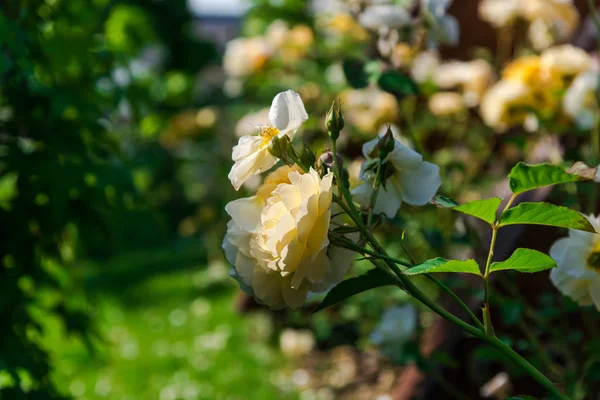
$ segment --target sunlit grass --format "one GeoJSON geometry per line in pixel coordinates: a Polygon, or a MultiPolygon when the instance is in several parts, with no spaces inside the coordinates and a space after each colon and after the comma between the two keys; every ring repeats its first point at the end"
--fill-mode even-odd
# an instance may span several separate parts
{"type": "MultiPolygon", "coordinates": [[[[102,290],[93,293],[96,320],[104,343],[97,341],[96,351],[92,354],[79,339],[64,339],[57,321],[47,323],[48,337],[45,344],[51,351],[55,368],[53,378],[61,389],[78,399],[157,399],[161,400],[192,399],[285,399],[296,397],[280,384],[281,370],[287,366],[272,342],[273,328],[270,318],[260,313],[236,314],[233,301],[237,289],[229,282],[225,265],[216,263],[207,268],[176,269],[169,272],[161,271],[146,279],[139,279],[129,287],[123,281],[117,290],[102,290]]],[[[92,266],[95,274],[103,270],[109,274],[112,267],[92,266]]]]}

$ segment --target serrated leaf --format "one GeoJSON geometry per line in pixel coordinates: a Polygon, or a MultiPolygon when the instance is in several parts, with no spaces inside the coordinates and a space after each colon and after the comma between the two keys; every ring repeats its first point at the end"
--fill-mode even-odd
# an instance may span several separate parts
{"type": "Polygon", "coordinates": [[[418,94],[418,87],[414,81],[407,75],[395,70],[388,70],[380,75],[377,83],[381,89],[399,98],[406,97],[404,96],[418,94]]]}
{"type": "Polygon", "coordinates": [[[466,260],[449,260],[439,257],[437,258],[428,260],[405,271],[404,274],[409,275],[415,275],[427,273],[439,273],[443,272],[464,273],[474,274],[481,276],[480,268],[476,261],[472,259],[466,260]]]}
{"type": "Polygon", "coordinates": [[[448,208],[453,208],[460,205],[456,202],[456,201],[446,196],[438,195],[431,200],[431,203],[439,207],[448,208]]]}
{"type": "Polygon", "coordinates": [[[346,299],[362,292],[382,286],[393,285],[399,284],[391,277],[381,270],[377,268],[370,270],[364,274],[357,277],[348,279],[338,284],[329,291],[321,303],[317,306],[313,312],[317,312],[325,308],[341,302],[346,299]]]}
{"type": "Polygon", "coordinates": [[[358,89],[365,88],[369,83],[369,78],[368,74],[365,70],[365,65],[362,61],[354,59],[348,59],[343,61],[342,65],[345,77],[349,84],[354,88],[358,89]]]}
{"type": "Polygon", "coordinates": [[[492,225],[493,225],[496,219],[496,212],[502,200],[501,198],[490,198],[488,199],[480,200],[476,200],[453,208],[456,209],[455,210],[478,218],[492,225]]]}
{"type": "Polygon", "coordinates": [[[516,194],[541,187],[576,181],[587,180],[584,177],[567,173],[564,169],[559,166],[547,164],[530,165],[520,162],[513,168],[508,176],[511,191],[516,194]]]}
{"type": "Polygon", "coordinates": [[[597,233],[586,217],[579,213],[566,207],[558,206],[549,203],[539,202],[524,202],[504,212],[500,220],[499,227],[517,224],[528,224],[552,226],[580,230],[595,233],[597,233]]]}
{"type": "Polygon", "coordinates": [[[547,255],[541,252],[535,250],[523,248],[518,248],[507,260],[500,262],[493,262],[490,267],[490,272],[493,272],[503,270],[513,270],[525,273],[533,273],[557,267],[555,261],[547,255]]]}

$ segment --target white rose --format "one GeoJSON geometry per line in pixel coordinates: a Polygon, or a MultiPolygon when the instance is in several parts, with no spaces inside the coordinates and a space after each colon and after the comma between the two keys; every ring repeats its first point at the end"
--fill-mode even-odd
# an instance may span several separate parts
{"type": "MultiPolygon", "coordinates": [[[[395,147],[384,162],[388,163],[388,175],[385,186],[380,187],[373,212],[378,214],[383,212],[388,218],[393,218],[401,206],[402,202],[417,206],[427,204],[435,194],[441,185],[441,179],[438,166],[432,163],[423,161],[422,156],[394,139],[395,147]]],[[[379,137],[363,145],[363,154],[366,160],[361,169],[361,177],[365,182],[352,191],[355,200],[365,208],[370,205],[373,189],[373,184],[375,177],[374,170],[366,170],[374,161],[370,156],[378,144],[379,137]]]]}
{"type": "Polygon", "coordinates": [[[312,168],[309,173],[302,174],[294,170],[289,172],[286,179],[280,171],[277,175],[270,175],[271,179],[268,183],[272,189],[277,179],[288,181],[278,184],[266,198],[268,191],[259,189],[257,196],[232,201],[225,207],[231,218],[223,245],[227,258],[234,266],[235,274],[249,293],[262,303],[272,308],[299,307],[305,302],[309,291],[314,292],[323,291],[340,282],[350,266],[353,252],[329,245],[328,235],[331,213],[333,173],[328,173],[322,179],[312,168]]]}
{"type": "MultiPolygon", "coordinates": [[[[550,249],[550,255],[555,261],[558,267],[553,269],[550,274],[551,281],[561,292],[582,306],[594,305],[599,312],[600,308],[600,235],[581,231],[569,230],[569,236],[557,240],[550,249]]],[[[597,232],[600,227],[600,219],[592,216],[588,217],[597,232]]]]}
{"type": "Polygon", "coordinates": [[[271,140],[275,137],[282,137],[287,135],[291,140],[298,129],[308,118],[302,99],[296,92],[289,90],[277,94],[273,100],[269,113],[270,124],[258,127],[259,135],[247,135],[240,138],[238,144],[233,147],[232,156],[234,164],[228,176],[233,186],[237,190],[251,176],[265,171],[276,165],[277,159],[268,150],[271,140]]]}
{"type": "Polygon", "coordinates": [[[395,29],[400,28],[410,23],[410,16],[406,10],[400,7],[393,5],[374,5],[366,8],[359,16],[359,23],[366,28],[375,31],[386,31],[390,29],[395,29]]]}
{"type": "Polygon", "coordinates": [[[596,103],[595,92],[598,88],[599,82],[598,76],[599,72],[595,67],[577,76],[565,93],[562,103],[563,109],[566,114],[573,119],[579,128],[588,129],[592,128],[596,120],[598,112],[598,106],[596,103]]]}

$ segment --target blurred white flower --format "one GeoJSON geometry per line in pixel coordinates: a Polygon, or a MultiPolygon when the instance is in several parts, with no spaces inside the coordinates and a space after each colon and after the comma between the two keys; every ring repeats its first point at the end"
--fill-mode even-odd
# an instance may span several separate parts
{"type": "Polygon", "coordinates": [[[419,53],[415,56],[412,62],[410,73],[413,78],[417,82],[422,83],[429,80],[433,79],[435,73],[440,64],[440,58],[438,52],[434,50],[430,50],[419,53]]]}
{"type": "MultiPolygon", "coordinates": [[[[386,165],[386,183],[380,187],[373,211],[378,214],[383,213],[389,218],[393,218],[401,206],[402,202],[417,206],[427,204],[435,194],[441,185],[441,179],[438,166],[432,163],[423,161],[422,156],[394,139],[394,149],[384,161],[386,165]]],[[[367,209],[370,205],[375,177],[375,171],[372,167],[375,161],[371,156],[378,144],[379,137],[363,145],[363,154],[366,159],[361,168],[361,179],[365,182],[351,191],[357,202],[367,209]]]]}
{"type": "Polygon", "coordinates": [[[389,4],[384,4],[380,5],[373,5],[366,8],[359,16],[359,23],[366,28],[377,32],[400,28],[409,24],[411,19],[409,13],[404,9],[398,6],[389,4]]]}
{"type": "Polygon", "coordinates": [[[251,176],[265,171],[274,166],[277,160],[268,150],[271,140],[275,137],[282,137],[286,134],[291,140],[298,129],[308,118],[302,99],[296,92],[289,90],[277,94],[273,100],[269,113],[269,124],[258,127],[259,135],[247,135],[240,138],[238,144],[233,147],[232,156],[234,164],[228,176],[233,186],[237,190],[251,176]]]}
{"type": "Polygon", "coordinates": [[[413,305],[409,304],[398,307],[392,307],[386,310],[378,324],[369,337],[373,343],[379,346],[383,353],[393,358],[399,356],[403,344],[409,340],[415,331],[417,326],[417,311],[413,305]]]}
{"type": "MultiPolygon", "coordinates": [[[[557,240],[550,249],[550,255],[555,261],[558,267],[553,269],[550,273],[550,278],[553,284],[564,294],[582,306],[594,305],[600,312],[600,235],[581,231],[569,230],[569,236],[557,240]]],[[[597,232],[600,228],[600,219],[590,215],[588,218],[597,232]]]]}
{"type": "Polygon", "coordinates": [[[265,182],[268,187],[258,189],[256,196],[234,200],[226,205],[226,211],[231,217],[223,244],[227,259],[234,267],[232,274],[240,283],[241,288],[256,297],[258,301],[272,308],[299,307],[305,302],[309,291],[316,292],[325,290],[341,281],[351,264],[353,252],[329,245],[328,234],[331,212],[333,173],[328,173],[322,178],[312,169],[307,173],[299,173],[291,167],[284,166],[270,174],[265,182]]]}
{"type": "Polygon", "coordinates": [[[456,114],[464,110],[465,106],[463,101],[463,97],[459,94],[455,92],[439,92],[434,94],[429,98],[428,105],[429,108],[432,113],[437,116],[446,116],[456,114]]]}
{"type": "Polygon", "coordinates": [[[524,0],[483,0],[479,6],[479,14],[481,18],[496,27],[503,27],[513,22],[519,16],[520,8],[521,10],[520,3],[524,0]]]}
{"type": "Polygon", "coordinates": [[[307,330],[297,330],[288,328],[283,330],[280,336],[280,349],[283,354],[289,357],[299,357],[310,353],[315,345],[315,340],[311,331],[307,330]]]}
{"type": "Polygon", "coordinates": [[[362,133],[369,134],[371,138],[382,123],[395,121],[398,115],[398,102],[394,96],[377,88],[371,87],[372,88],[347,90],[340,95],[340,100],[344,107],[344,116],[349,124],[362,133]]]}
{"type": "Polygon", "coordinates": [[[480,3],[479,12],[481,18],[496,27],[508,27],[519,19],[529,23],[528,36],[530,42],[536,50],[542,50],[556,43],[568,40],[574,32],[579,21],[579,15],[572,0],[484,0],[480,3]]]}
{"type": "Polygon", "coordinates": [[[437,43],[444,43],[454,45],[458,43],[460,31],[458,22],[455,17],[447,14],[448,9],[452,3],[452,0],[420,0],[421,8],[421,14],[427,25],[428,31],[428,38],[430,47],[437,47],[437,43]]]}
{"type": "Polygon", "coordinates": [[[540,56],[540,64],[541,68],[545,68],[551,73],[556,73],[562,75],[572,76],[587,70],[591,67],[593,62],[591,56],[586,53],[583,49],[575,47],[571,45],[560,45],[545,50],[540,56]]]}
{"type": "Polygon", "coordinates": [[[526,117],[526,113],[512,113],[515,108],[527,105],[530,101],[531,93],[528,87],[524,83],[507,80],[502,80],[488,90],[485,94],[481,102],[480,109],[480,113],[483,120],[487,125],[501,132],[507,130],[513,123],[522,123],[526,117]]]}
{"type": "Polygon", "coordinates": [[[478,105],[484,93],[494,80],[494,75],[492,67],[486,60],[476,59],[468,62],[462,61],[450,61],[441,65],[436,69],[434,77],[436,84],[441,88],[446,89],[459,88],[463,94],[465,104],[470,107],[478,105]]]}
{"type": "Polygon", "coordinates": [[[599,72],[597,68],[593,68],[578,75],[567,90],[564,95],[562,104],[564,112],[575,121],[578,127],[585,129],[589,129],[593,127],[598,117],[598,105],[596,100],[595,93],[598,89],[599,81],[599,72]]]}
{"type": "Polygon", "coordinates": [[[272,55],[273,51],[271,45],[262,37],[253,37],[249,38],[237,38],[232,40],[227,43],[223,60],[223,68],[228,75],[234,77],[245,77],[253,74],[260,70],[265,65],[272,55]]]}

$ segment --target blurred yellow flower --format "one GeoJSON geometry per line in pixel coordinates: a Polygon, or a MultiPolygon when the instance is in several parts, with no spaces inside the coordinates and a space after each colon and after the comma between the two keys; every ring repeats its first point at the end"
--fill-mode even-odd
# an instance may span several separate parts
{"type": "Polygon", "coordinates": [[[428,105],[429,109],[434,115],[441,116],[446,116],[456,114],[464,110],[465,106],[463,101],[463,97],[458,93],[454,92],[438,92],[433,95],[429,98],[428,105]]]}
{"type": "Polygon", "coordinates": [[[270,24],[266,31],[265,38],[279,55],[281,60],[287,63],[292,63],[307,55],[314,42],[314,34],[311,28],[304,24],[300,24],[296,25],[290,29],[288,23],[282,20],[277,20],[270,24]]]}
{"type": "Polygon", "coordinates": [[[480,109],[480,113],[483,120],[487,125],[501,132],[514,125],[522,123],[526,120],[527,114],[522,108],[533,103],[532,91],[523,83],[509,80],[502,80],[486,92],[481,102],[480,109]]]}
{"type": "Polygon", "coordinates": [[[325,33],[331,35],[344,39],[348,39],[352,41],[361,42],[368,40],[369,36],[368,32],[349,14],[345,13],[340,13],[326,18],[323,25],[325,33]]]}
{"type": "Polygon", "coordinates": [[[250,38],[236,38],[227,43],[223,60],[223,66],[225,71],[229,76],[236,77],[245,77],[262,70],[272,56],[273,50],[269,42],[262,37],[254,37],[250,38]]]}

